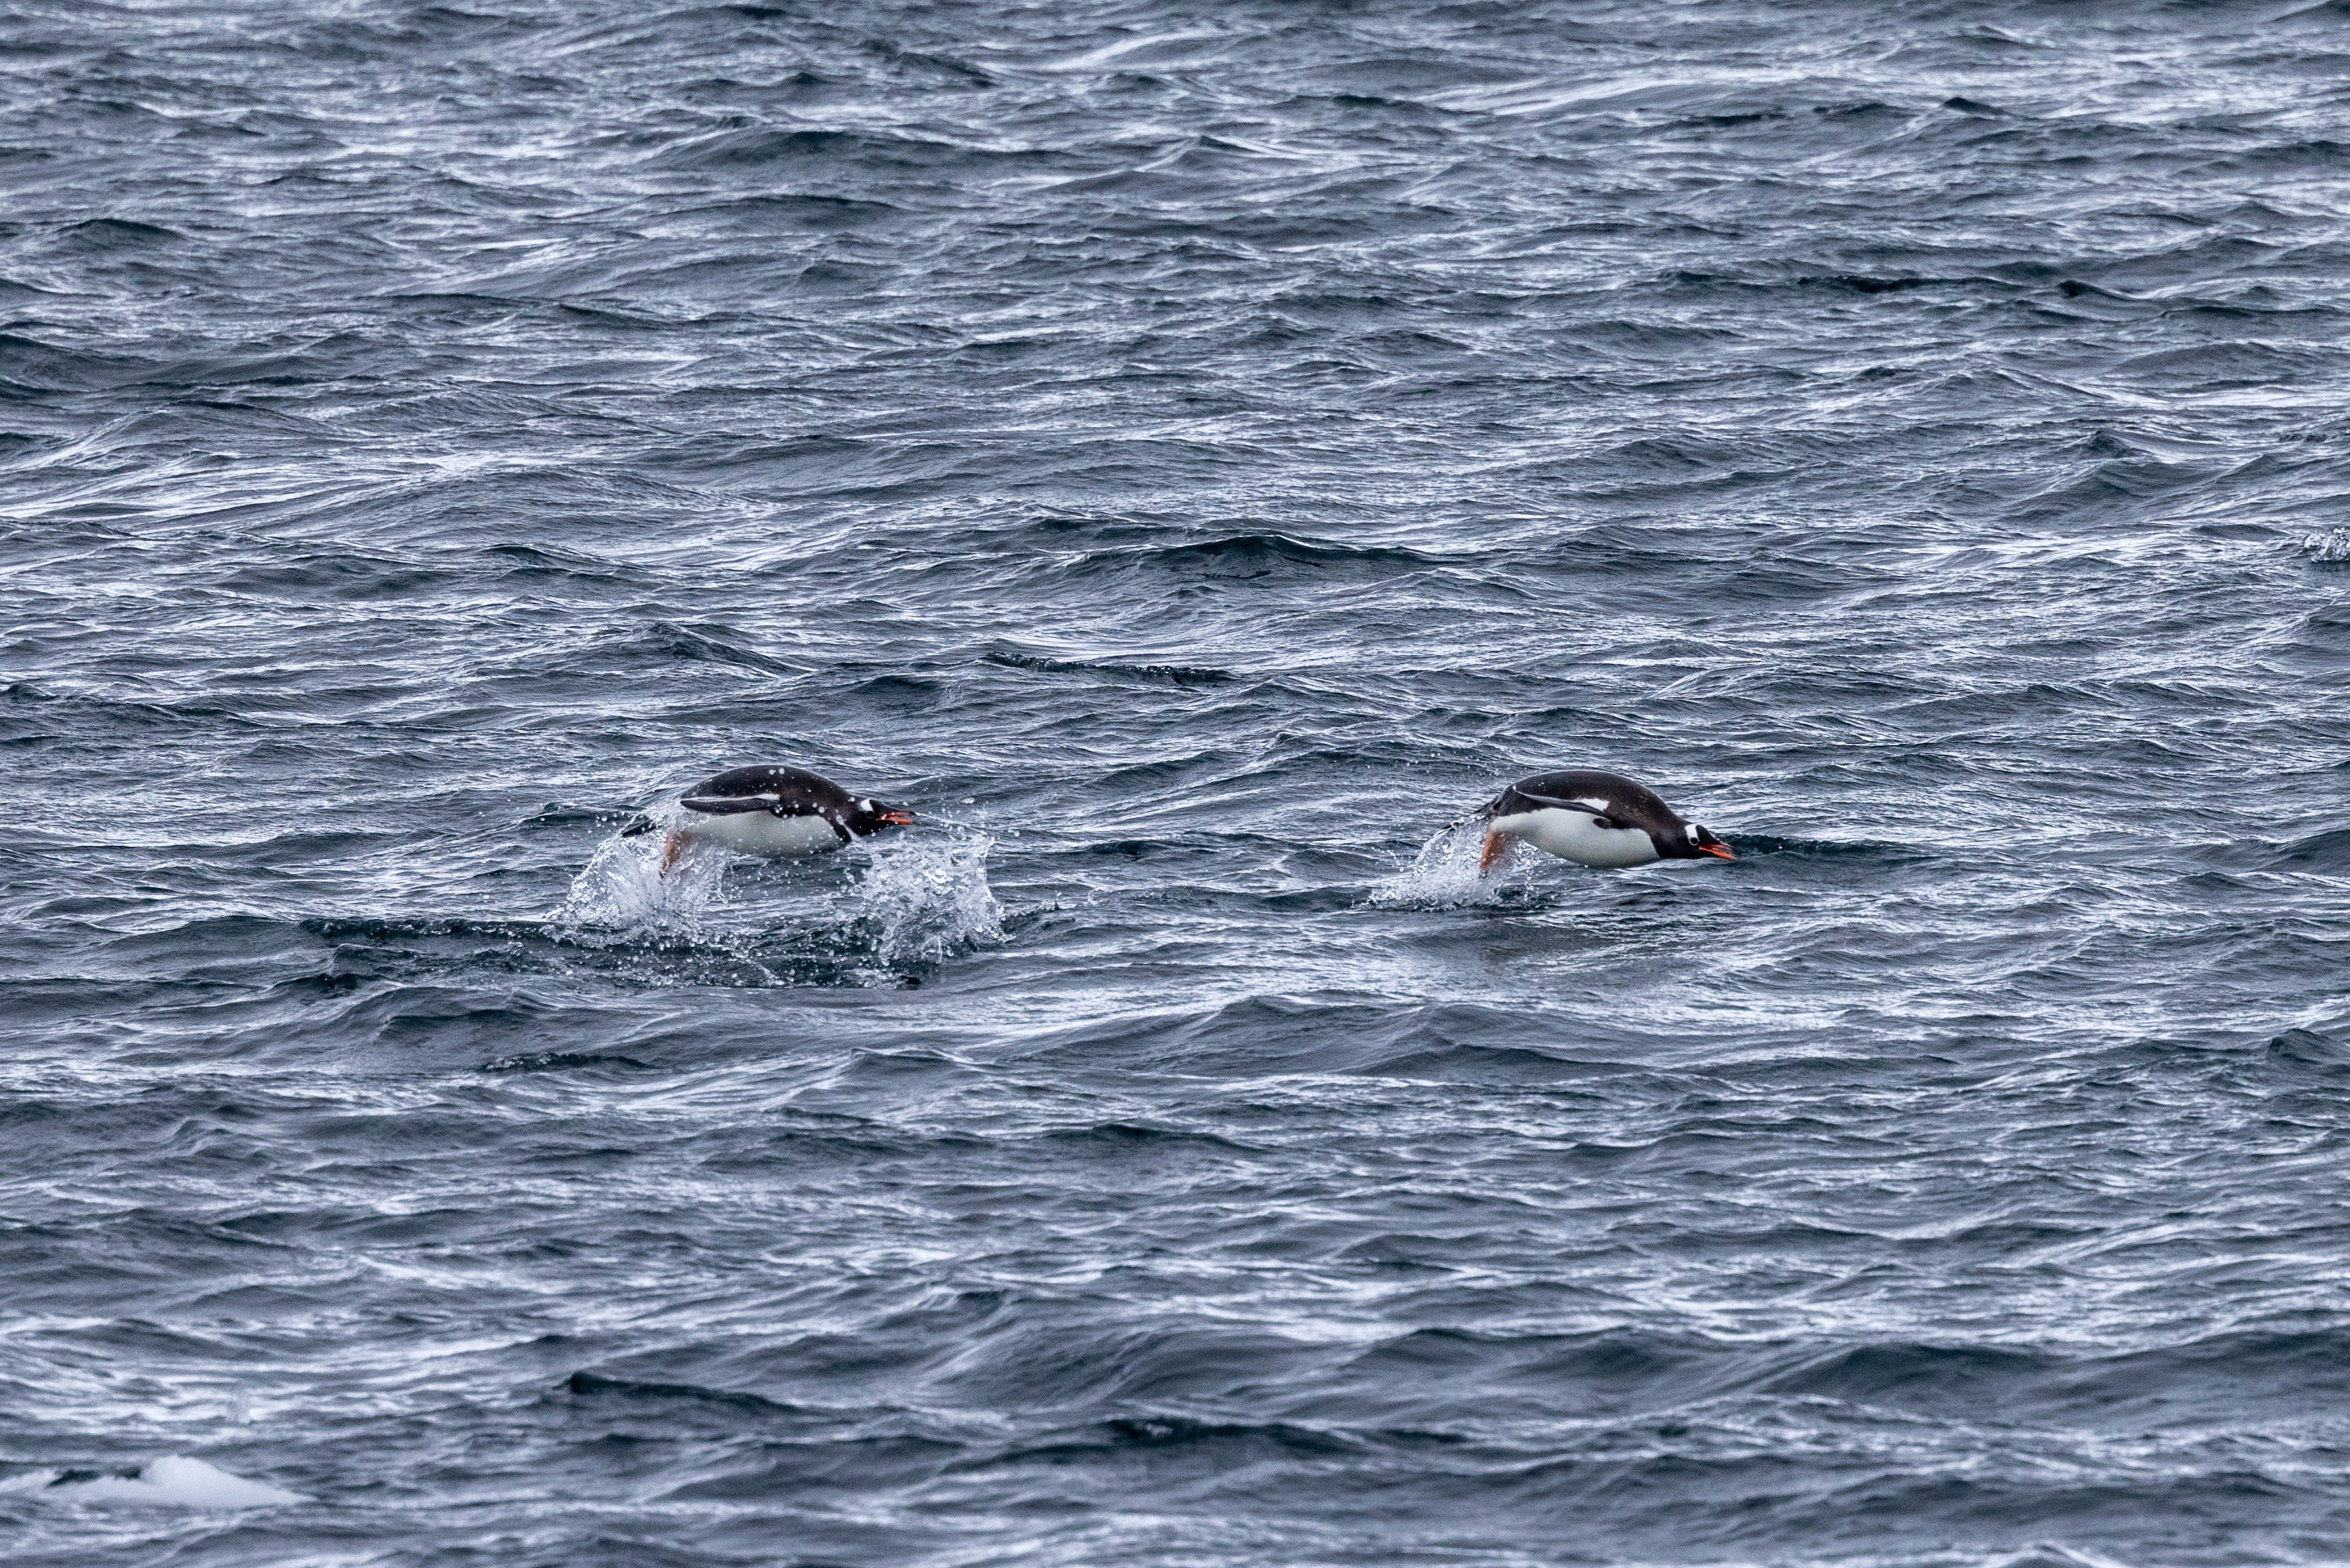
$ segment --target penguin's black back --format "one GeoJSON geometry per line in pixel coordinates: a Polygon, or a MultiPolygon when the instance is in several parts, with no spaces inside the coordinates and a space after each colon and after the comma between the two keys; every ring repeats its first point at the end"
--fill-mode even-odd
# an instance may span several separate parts
{"type": "Polygon", "coordinates": [[[1567,770],[1534,775],[1512,784],[1486,808],[1486,816],[1506,816],[1578,801],[1596,800],[1607,802],[1607,815],[1622,825],[1649,829],[1652,833],[1684,826],[1682,819],[1653,791],[1622,775],[1594,770],[1567,770]]]}
{"type": "Polygon", "coordinates": [[[686,791],[681,803],[688,810],[717,815],[764,809],[779,815],[820,815],[840,823],[856,808],[854,799],[837,784],[806,770],[788,766],[768,765],[738,768],[721,774],[686,791]]]}

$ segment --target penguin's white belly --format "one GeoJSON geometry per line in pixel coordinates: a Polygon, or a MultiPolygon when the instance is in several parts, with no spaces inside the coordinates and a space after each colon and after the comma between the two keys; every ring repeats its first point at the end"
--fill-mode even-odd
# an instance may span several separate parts
{"type": "Polygon", "coordinates": [[[1649,835],[1641,828],[1602,828],[1588,814],[1556,808],[1545,808],[1505,817],[1496,817],[1488,826],[1491,832],[1516,836],[1554,856],[1597,867],[1622,867],[1648,864],[1660,858],[1649,835]]]}
{"type": "Polygon", "coordinates": [[[684,813],[677,826],[681,834],[694,842],[718,845],[740,855],[773,857],[799,856],[837,848],[842,841],[827,818],[813,815],[777,815],[768,810],[724,814],[684,813]]]}

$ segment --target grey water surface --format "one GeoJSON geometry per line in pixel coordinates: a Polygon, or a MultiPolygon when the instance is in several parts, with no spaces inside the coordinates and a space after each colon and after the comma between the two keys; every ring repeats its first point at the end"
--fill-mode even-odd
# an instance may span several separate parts
{"type": "Polygon", "coordinates": [[[13,1564],[2182,1564],[2341,1563],[2350,1544],[2350,8],[2323,5],[1683,4],[703,5],[656,0],[9,0],[0,10],[0,1554],[13,1564]],[[664,879],[626,818],[722,766],[795,762],[920,812],[918,826],[812,864],[691,861],[664,879]],[[1458,816],[1514,776],[1577,764],[1627,772],[1734,844],[1740,858],[1603,874],[1531,856],[1481,885],[1458,816]]]}

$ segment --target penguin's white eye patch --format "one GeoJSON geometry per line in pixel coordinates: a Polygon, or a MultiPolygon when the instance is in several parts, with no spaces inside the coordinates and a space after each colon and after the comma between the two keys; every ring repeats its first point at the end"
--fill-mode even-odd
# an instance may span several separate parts
{"type": "Polygon", "coordinates": [[[871,812],[874,808],[874,803],[870,798],[859,800],[859,809],[866,812],[871,812]]]}

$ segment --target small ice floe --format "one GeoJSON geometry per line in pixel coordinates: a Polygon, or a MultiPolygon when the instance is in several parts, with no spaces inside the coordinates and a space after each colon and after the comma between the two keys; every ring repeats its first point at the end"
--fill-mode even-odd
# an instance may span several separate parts
{"type": "Polygon", "coordinates": [[[2326,565],[2350,565],[2350,527],[2335,527],[2314,532],[2305,536],[2300,543],[2301,553],[2316,563],[2326,565]]]}
{"type": "Polygon", "coordinates": [[[284,1505],[307,1501],[298,1494],[238,1476],[200,1459],[174,1455],[155,1459],[136,1470],[120,1472],[67,1469],[36,1470],[0,1481],[0,1492],[32,1493],[74,1502],[120,1503],[210,1510],[230,1510],[284,1505]]]}

